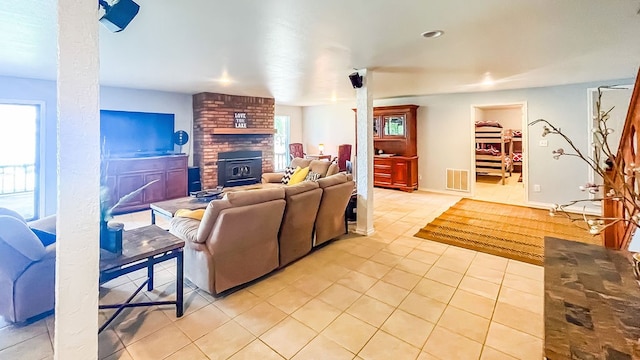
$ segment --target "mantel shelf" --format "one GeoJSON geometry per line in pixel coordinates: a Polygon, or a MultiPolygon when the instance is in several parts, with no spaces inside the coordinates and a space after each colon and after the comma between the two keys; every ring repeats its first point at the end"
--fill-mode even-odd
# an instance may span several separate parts
{"type": "Polygon", "coordinates": [[[212,134],[217,135],[270,135],[276,133],[276,129],[268,128],[214,128],[212,134]]]}

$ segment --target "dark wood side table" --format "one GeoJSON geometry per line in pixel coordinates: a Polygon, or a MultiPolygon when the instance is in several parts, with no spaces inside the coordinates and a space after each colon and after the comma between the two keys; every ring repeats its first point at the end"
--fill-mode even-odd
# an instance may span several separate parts
{"type": "Polygon", "coordinates": [[[126,274],[142,269],[147,268],[148,277],[124,303],[120,304],[100,305],[98,309],[118,309],[99,329],[99,333],[103,331],[125,308],[147,306],[176,304],[176,316],[180,318],[183,314],[183,255],[184,241],[155,225],[151,225],[123,232],[123,253],[116,257],[102,250],[99,268],[101,284],[126,274]],[[177,260],[176,279],[176,299],[172,301],[159,301],[131,303],[135,296],[146,286],[148,291],[153,290],[154,265],[173,258],[177,260]]]}

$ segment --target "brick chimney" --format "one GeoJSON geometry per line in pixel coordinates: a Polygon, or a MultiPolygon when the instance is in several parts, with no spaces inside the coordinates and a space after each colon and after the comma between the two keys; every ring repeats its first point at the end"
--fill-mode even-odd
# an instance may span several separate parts
{"type": "Polygon", "coordinates": [[[218,171],[217,161],[219,152],[249,150],[262,150],[262,166],[263,172],[273,172],[274,154],[274,143],[273,136],[275,100],[270,98],[240,96],[211,93],[200,93],[193,95],[194,124],[193,129],[194,152],[193,157],[194,165],[200,167],[201,181],[205,189],[217,187],[218,171]],[[246,113],[246,132],[235,128],[235,113],[246,113]],[[214,132],[241,132],[230,134],[214,134],[214,132]],[[265,134],[256,134],[257,129],[265,129],[265,134]]]}

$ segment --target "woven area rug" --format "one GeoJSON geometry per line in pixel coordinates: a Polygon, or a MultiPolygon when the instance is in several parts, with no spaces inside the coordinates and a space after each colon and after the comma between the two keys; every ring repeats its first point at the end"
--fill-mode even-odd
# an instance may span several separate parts
{"type": "Polygon", "coordinates": [[[567,219],[561,216],[551,217],[546,210],[467,199],[462,199],[414,235],[418,237],[530,263],[538,265],[543,265],[544,243],[544,237],[548,236],[594,244],[601,244],[601,237],[588,234],[585,223],[572,223],[567,219]]]}

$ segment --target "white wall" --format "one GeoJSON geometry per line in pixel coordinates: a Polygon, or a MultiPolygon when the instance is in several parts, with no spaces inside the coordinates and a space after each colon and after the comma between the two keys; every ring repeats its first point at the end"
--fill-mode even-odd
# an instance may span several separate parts
{"type": "MultiPolygon", "coordinates": [[[[130,89],[109,87],[101,87],[100,93],[101,109],[108,110],[166,113],[175,114],[175,130],[183,130],[187,132],[189,136],[189,140],[187,144],[183,146],[182,152],[189,154],[189,165],[192,165],[193,157],[191,156],[193,152],[193,114],[192,95],[155,91],[130,89]]],[[[175,145],[175,151],[179,151],[179,146],[175,145]]]]}
{"type": "Polygon", "coordinates": [[[296,106],[289,106],[275,104],[275,116],[289,116],[290,120],[290,142],[293,143],[303,142],[303,130],[302,111],[302,107],[296,106]]]}
{"type": "Polygon", "coordinates": [[[353,144],[352,155],[355,155],[355,112],[351,109],[355,108],[355,102],[344,102],[328,105],[304,107],[302,111],[303,117],[303,143],[306,154],[318,154],[318,144],[324,144],[324,154],[328,154],[333,156],[337,156],[338,150],[338,146],[342,144],[353,144]]]}
{"type": "MultiPolygon", "coordinates": [[[[433,95],[379,100],[374,102],[374,106],[409,104],[419,105],[417,118],[420,188],[426,190],[445,191],[445,168],[471,169],[473,159],[471,150],[473,137],[471,124],[472,106],[521,102],[527,102],[528,123],[542,117],[559,126],[583,151],[588,147],[587,134],[587,89],[601,85],[616,84],[633,84],[633,79],[539,88],[476,93],[433,95]]],[[[585,197],[577,188],[588,181],[588,171],[586,165],[577,159],[567,157],[560,160],[553,160],[551,151],[560,147],[569,148],[557,137],[548,137],[549,147],[537,146],[542,131],[540,125],[529,129],[529,138],[524,140],[533,144],[529,149],[529,201],[535,203],[562,203],[585,197]],[[532,191],[534,183],[540,185],[542,191],[536,193],[532,191]]],[[[307,107],[303,108],[303,137],[310,153],[317,147],[317,143],[324,142],[326,151],[336,151],[326,146],[355,141],[353,103],[339,103],[330,105],[307,107]]]]}
{"type": "MultiPolygon", "coordinates": [[[[57,98],[55,81],[49,81],[0,76],[0,100],[4,101],[37,102],[43,104],[41,123],[41,176],[43,183],[41,189],[43,200],[39,215],[47,215],[55,213],[57,208],[56,191],[56,156],[57,148],[56,141],[57,111],[56,106],[57,98]]],[[[100,93],[101,109],[170,113],[174,113],[176,117],[175,130],[184,129],[192,136],[193,111],[192,106],[192,95],[185,94],[107,87],[101,87],[100,93]]],[[[189,140],[189,163],[192,164],[192,141],[189,140]]],[[[185,146],[182,152],[188,152],[185,146]]]]}
{"type": "Polygon", "coordinates": [[[495,121],[501,124],[504,129],[513,129],[517,130],[522,129],[522,123],[521,108],[506,108],[504,109],[485,109],[480,112],[482,117],[477,120],[490,121],[495,121]]]}

